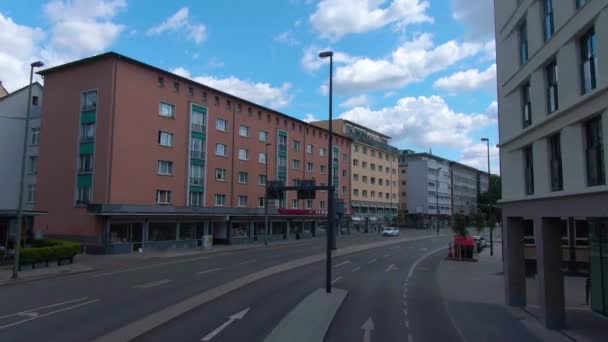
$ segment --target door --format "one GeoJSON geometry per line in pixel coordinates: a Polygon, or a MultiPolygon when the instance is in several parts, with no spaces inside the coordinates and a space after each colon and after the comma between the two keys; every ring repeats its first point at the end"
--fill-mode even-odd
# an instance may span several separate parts
{"type": "Polygon", "coordinates": [[[134,223],[132,224],[131,225],[131,239],[130,239],[133,243],[133,251],[137,252],[141,248],[143,247],[143,224],[141,223],[134,223]]]}

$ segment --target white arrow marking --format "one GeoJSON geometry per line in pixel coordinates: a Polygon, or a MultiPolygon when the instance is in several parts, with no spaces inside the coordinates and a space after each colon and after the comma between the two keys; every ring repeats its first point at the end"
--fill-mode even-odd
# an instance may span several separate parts
{"type": "Polygon", "coordinates": [[[397,268],[394,264],[390,264],[392,265],[389,265],[385,271],[385,272],[389,272],[397,269],[397,268]]]}
{"type": "Polygon", "coordinates": [[[198,272],[196,272],[197,275],[201,275],[213,272],[220,270],[222,269],[220,268],[213,268],[215,269],[210,269],[198,272]]]}
{"type": "Polygon", "coordinates": [[[224,323],[211,332],[201,339],[201,341],[209,341],[211,340],[222,331],[236,320],[241,320],[247,313],[250,309],[251,308],[247,308],[229,317],[229,319],[224,323]]]}
{"type": "Polygon", "coordinates": [[[374,263],[378,260],[376,259],[374,259],[372,260],[371,260],[367,263],[370,264],[374,263]]]}
{"type": "Polygon", "coordinates": [[[334,265],[334,268],[336,268],[350,263],[350,261],[347,261],[334,265]]]}
{"type": "Polygon", "coordinates": [[[371,333],[375,328],[373,321],[371,317],[369,317],[366,321],[360,328],[364,330],[363,341],[366,342],[371,342],[371,333]]]}

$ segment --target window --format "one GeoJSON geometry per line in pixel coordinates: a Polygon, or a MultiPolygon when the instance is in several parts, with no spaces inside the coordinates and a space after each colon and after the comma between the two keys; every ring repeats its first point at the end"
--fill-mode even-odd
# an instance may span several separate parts
{"type": "Polygon", "coordinates": [[[359,194],[359,190],[357,189],[353,189],[353,196],[357,196],[358,198],[359,194]]]}
{"type": "Polygon", "coordinates": [[[385,167],[385,172],[387,173],[391,172],[390,171],[389,167],[385,167]]]}
{"type": "Polygon", "coordinates": [[[202,113],[196,112],[192,112],[191,117],[191,126],[192,130],[200,132],[204,132],[205,118],[204,114],[202,113]]]}
{"type": "Polygon", "coordinates": [[[561,135],[557,134],[549,137],[549,153],[550,161],[549,159],[550,175],[551,187],[552,191],[559,191],[563,190],[562,160],[561,157],[561,145],[560,136],[561,135]]]}
{"type": "Polygon", "coordinates": [[[293,140],[293,149],[297,151],[299,151],[301,148],[301,142],[298,140],[293,140]]]}
{"type": "Polygon", "coordinates": [[[158,143],[163,146],[172,147],[174,146],[174,134],[169,132],[159,131],[158,139],[158,143]]]}
{"type": "Polygon", "coordinates": [[[162,102],[160,102],[159,111],[159,115],[165,117],[171,118],[175,117],[175,109],[174,105],[162,102]]]}
{"type": "Polygon", "coordinates": [[[299,201],[297,199],[293,199],[292,202],[292,208],[294,209],[298,209],[299,207],[299,201]]]}
{"type": "Polygon", "coordinates": [[[230,100],[226,100],[226,103],[227,109],[231,109],[232,108],[231,106],[231,102],[230,100]]]}
{"type": "Polygon", "coordinates": [[[521,89],[522,99],[522,109],[523,125],[524,129],[532,124],[531,107],[530,86],[530,85],[529,83],[524,84],[521,89]]]}
{"type": "Polygon", "coordinates": [[[342,194],[346,194],[347,192],[347,188],[348,187],[344,186],[342,188],[342,194]]]}
{"type": "Polygon", "coordinates": [[[94,110],[96,109],[97,101],[97,91],[87,91],[89,92],[84,92],[82,95],[82,111],[87,111],[94,110]]]}
{"type": "Polygon", "coordinates": [[[199,192],[190,192],[189,194],[190,202],[190,206],[202,206],[203,204],[203,193],[199,192]]]}
{"type": "Polygon", "coordinates": [[[347,177],[347,170],[344,170],[342,171],[343,177],[347,177]]]}
{"type": "Polygon", "coordinates": [[[370,179],[370,183],[373,185],[377,184],[376,183],[376,179],[375,177],[371,177],[370,179]]]}
{"type": "Polygon", "coordinates": [[[588,221],[577,220],[576,222],[575,220],[575,245],[578,247],[587,247],[589,244],[589,230],[588,221]]]}
{"type": "Polygon", "coordinates": [[[595,89],[597,85],[597,41],[594,29],[590,29],[580,40],[581,64],[582,93],[586,94],[595,89]]]}
{"type": "Polygon", "coordinates": [[[80,156],[79,154],[78,167],[78,172],[81,173],[91,173],[93,170],[93,155],[91,154],[81,154],[80,156]]]}
{"type": "MultiPolygon", "coordinates": [[[[242,105],[243,104],[239,103],[238,102],[237,107],[238,112],[242,112],[242,105]]],[[[250,116],[251,115],[251,111],[249,111],[250,116]]]]}
{"type": "Polygon", "coordinates": [[[324,165],[320,165],[320,173],[322,174],[326,174],[327,172],[327,167],[324,165]]]}
{"type": "Polygon", "coordinates": [[[371,152],[371,156],[374,157],[376,156],[376,151],[374,150],[369,151],[371,152]]]}
{"type": "Polygon", "coordinates": [[[33,128],[31,129],[31,133],[30,144],[34,146],[35,146],[39,144],[39,137],[40,129],[38,128],[33,128]]]}
{"type": "Polygon", "coordinates": [[[353,159],[353,166],[359,166],[359,160],[357,159],[353,159]]]}
{"type": "Polygon", "coordinates": [[[534,180],[533,159],[533,155],[532,146],[528,146],[523,149],[524,163],[524,168],[525,190],[525,195],[534,195],[534,180]]]}
{"type": "Polygon", "coordinates": [[[368,176],[362,176],[362,182],[364,183],[368,183],[368,176]]]}
{"type": "Polygon", "coordinates": [[[326,149],[324,148],[320,148],[319,151],[320,156],[322,157],[326,155],[326,149]]]}
{"type": "Polygon", "coordinates": [[[214,197],[214,202],[215,206],[225,206],[226,200],[226,195],[224,194],[215,194],[214,197]]]}
{"type": "Polygon", "coordinates": [[[313,145],[309,144],[307,144],[306,148],[306,152],[310,154],[312,153],[313,149],[313,145]]]}
{"type": "Polygon", "coordinates": [[[228,130],[228,124],[227,120],[221,119],[216,119],[216,130],[224,132],[227,132],[228,130]]]}
{"type": "Polygon", "coordinates": [[[216,180],[221,181],[226,181],[226,169],[216,168],[215,171],[215,176],[216,180]]]}
{"type": "Polygon", "coordinates": [[[201,165],[190,165],[190,184],[192,185],[196,185],[198,186],[203,185],[203,166],[201,165]]]}
{"type": "Polygon", "coordinates": [[[265,204],[264,203],[264,197],[258,197],[258,207],[263,208],[265,204]]]}
{"type": "Polygon", "coordinates": [[[36,174],[37,172],[37,156],[30,156],[29,158],[28,173],[31,174],[36,174]]]}
{"type": "Polygon", "coordinates": [[[366,147],[362,147],[362,153],[365,155],[367,155],[367,148],[366,147]]]}
{"type": "Polygon", "coordinates": [[[248,204],[248,196],[243,195],[239,195],[238,198],[238,206],[241,207],[246,207],[248,204]]]}
{"type": "MultiPolygon", "coordinates": [[[[382,186],[383,184],[383,180],[384,179],[380,178],[378,180],[378,185],[382,186]]],[[[388,181],[387,182],[388,184],[388,181]]]]}
{"type": "Polygon", "coordinates": [[[36,184],[28,184],[27,189],[27,203],[35,203],[36,184]]]}
{"type": "Polygon", "coordinates": [[[293,169],[300,169],[301,164],[300,160],[294,159],[293,162],[293,169]]]}
{"type": "Polygon", "coordinates": [[[545,69],[547,84],[547,96],[548,112],[553,113],[559,109],[558,92],[558,84],[557,65],[555,61],[552,61],[545,69]]]}
{"type": "Polygon", "coordinates": [[[585,123],[586,144],[587,186],[593,186],[605,184],[605,180],[604,159],[601,122],[601,117],[599,115],[585,123]]]}
{"type": "Polygon", "coordinates": [[[172,191],[166,190],[157,190],[156,193],[156,203],[159,204],[170,204],[172,201],[172,191]]]}
{"type": "Polygon", "coordinates": [[[367,164],[369,164],[365,161],[363,161],[362,164],[362,168],[366,169],[367,168],[367,164]]]}
{"type": "Polygon", "coordinates": [[[164,78],[159,76],[157,79],[157,84],[159,88],[163,88],[164,86],[164,78]]]}
{"type": "Polygon", "coordinates": [[[266,153],[259,153],[258,162],[262,164],[266,164],[267,162],[267,157],[266,153]]]}
{"type": "Polygon", "coordinates": [[[265,175],[258,175],[258,185],[266,185],[266,180],[267,176],[265,175]]]}
{"type": "Polygon", "coordinates": [[[178,93],[180,89],[180,84],[177,82],[173,82],[173,92],[178,93]]]}
{"type": "Polygon", "coordinates": [[[77,189],[77,203],[89,203],[91,200],[91,186],[82,186],[77,189]]]}
{"type": "Polygon", "coordinates": [[[312,209],[313,205],[313,200],[309,199],[306,201],[306,205],[307,209],[312,209]]]}
{"type": "Polygon", "coordinates": [[[263,142],[268,142],[269,140],[269,133],[266,131],[260,131],[259,134],[259,140],[263,142]]]}
{"type": "MultiPolygon", "coordinates": [[[[378,198],[382,199],[383,195],[383,192],[378,192],[378,198]]],[[[388,193],[386,194],[387,196],[388,199],[388,193]]]]}
{"type": "Polygon", "coordinates": [[[227,147],[225,144],[221,144],[219,143],[217,144],[216,145],[216,155],[219,156],[226,156],[226,151],[227,147]]]}
{"type": "Polygon", "coordinates": [[[370,190],[370,195],[372,198],[376,197],[376,192],[372,190],[371,192],[370,190]]]}
{"type": "Polygon", "coordinates": [[[348,155],[347,153],[343,153],[342,156],[342,160],[343,162],[347,162],[348,160],[348,155]]]}
{"type": "Polygon", "coordinates": [[[190,152],[191,158],[196,159],[204,159],[203,150],[204,141],[200,138],[192,137],[191,139],[190,148],[190,152]]]}
{"type": "Polygon", "coordinates": [[[354,145],[354,152],[358,153],[359,151],[359,146],[358,145],[354,145]]]}
{"type": "MultiPolygon", "coordinates": [[[[80,127],[80,136],[81,140],[91,140],[94,138],[95,130],[95,123],[82,123],[80,127]]],[[[34,144],[34,137],[32,137],[32,144],[34,144]]],[[[36,137],[36,144],[38,144],[38,137],[36,137]]]]}
{"type": "Polygon", "coordinates": [[[353,180],[357,182],[358,180],[359,182],[359,175],[357,174],[353,174],[353,180]]]}
{"type": "Polygon", "coordinates": [[[325,209],[326,205],[325,207],[325,201],[321,200],[319,203],[319,208],[321,209],[325,209]]]}
{"type": "Polygon", "coordinates": [[[526,22],[525,22],[520,25],[520,26],[518,30],[519,34],[519,46],[520,64],[524,64],[527,63],[528,59],[528,45],[527,30],[527,26],[526,22]]]}
{"type": "Polygon", "coordinates": [[[362,190],[362,197],[366,197],[364,198],[368,197],[368,191],[366,190],[362,190]]]}
{"type": "Polygon", "coordinates": [[[378,152],[378,158],[381,159],[383,158],[383,153],[382,152],[378,152]]]}
{"type": "Polygon", "coordinates": [[[313,163],[311,162],[307,162],[307,171],[309,172],[313,172],[313,163]]]}
{"type": "Polygon", "coordinates": [[[240,148],[239,151],[239,160],[243,160],[244,161],[248,160],[248,149],[240,148]]]}
{"type": "Polygon", "coordinates": [[[202,95],[202,102],[205,103],[207,102],[207,92],[203,92],[202,95]]]}
{"type": "Polygon", "coordinates": [[[375,171],[376,169],[376,165],[374,163],[370,163],[370,169],[371,171],[375,171]]]}
{"type": "Polygon", "coordinates": [[[239,135],[242,137],[249,137],[249,127],[245,125],[240,125],[239,130],[239,135]]]}
{"type": "Polygon", "coordinates": [[[554,23],[553,4],[553,0],[544,0],[544,36],[546,42],[548,40],[553,36],[554,32],[554,23]]]}
{"type": "Polygon", "coordinates": [[[220,101],[219,96],[214,96],[214,102],[215,106],[219,106],[220,105],[220,101]]]}
{"type": "Polygon", "coordinates": [[[248,182],[248,172],[244,172],[243,171],[239,172],[239,183],[242,184],[247,184],[248,182]]]}

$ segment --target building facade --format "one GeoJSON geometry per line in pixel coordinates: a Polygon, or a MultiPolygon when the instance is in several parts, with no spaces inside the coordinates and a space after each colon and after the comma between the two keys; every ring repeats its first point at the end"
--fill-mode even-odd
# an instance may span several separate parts
{"type": "Polygon", "coordinates": [[[528,250],[524,244],[533,246],[537,265],[541,315],[547,327],[562,328],[565,322],[564,286],[562,274],[563,254],[573,263],[579,257],[586,260],[590,268],[593,310],[608,314],[608,293],[606,287],[608,276],[608,187],[605,182],[608,159],[605,155],[608,127],[608,45],[599,43],[608,41],[608,0],[569,0],[565,1],[495,1],[500,151],[502,183],[502,207],[505,238],[505,275],[507,303],[519,306],[526,305],[524,261],[528,250]],[[573,255],[562,246],[575,243],[573,255]]]}
{"type": "Polygon", "coordinates": [[[453,214],[460,213],[466,216],[469,216],[477,211],[477,199],[479,194],[487,191],[488,178],[487,173],[483,173],[476,169],[456,162],[450,162],[451,172],[452,196],[451,205],[453,214]],[[485,179],[486,188],[484,192],[480,186],[483,182],[485,179]]]}
{"type": "Polygon", "coordinates": [[[0,98],[2,98],[8,95],[9,93],[3,85],[1,80],[0,82],[0,98]]]}
{"type": "Polygon", "coordinates": [[[428,153],[416,153],[410,150],[402,150],[399,156],[400,179],[407,178],[403,186],[406,196],[400,197],[402,210],[402,215],[405,219],[406,225],[421,227],[434,227],[438,223],[444,226],[452,214],[452,182],[450,161],[428,153]]]}
{"type": "Polygon", "coordinates": [[[24,181],[24,191],[22,195],[22,201],[25,218],[23,222],[22,231],[24,235],[30,234],[33,221],[33,215],[38,214],[35,210],[36,192],[36,182],[38,167],[38,148],[40,129],[41,110],[43,95],[43,87],[37,82],[32,85],[32,97],[28,99],[29,86],[20,89],[7,96],[0,98],[0,190],[0,240],[0,246],[7,248],[12,248],[16,233],[16,217],[18,206],[19,190],[23,150],[23,145],[28,101],[30,101],[30,123],[27,141],[26,161],[25,165],[26,169],[24,181]]]}
{"type": "MultiPolygon", "coordinates": [[[[301,179],[316,179],[319,183],[327,182],[328,173],[327,156],[328,132],[323,129],[124,56],[110,52],[42,71],[47,91],[41,130],[41,152],[37,208],[49,212],[35,221],[35,229],[47,235],[77,238],[100,252],[114,253],[153,248],[165,248],[201,245],[201,236],[212,236],[215,243],[235,243],[265,239],[264,212],[265,185],[267,181],[280,180],[291,186],[301,179]]],[[[271,222],[269,234],[270,240],[306,237],[323,233],[327,203],[326,192],[317,193],[315,200],[298,201],[295,192],[288,192],[284,199],[270,206],[271,222]]],[[[334,140],[336,183],[339,187],[338,197],[350,206],[350,179],[342,173],[349,169],[351,140],[337,135],[334,140]]]]}
{"type": "MultiPolygon", "coordinates": [[[[352,184],[351,201],[353,216],[353,227],[359,231],[367,232],[377,229],[381,225],[388,225],[396,223],[396,219],[398,206],[397,161],[398,150],[389,144],[390,137],[347,120],[337,118],[333,123],[333,130],[339,134],[353,140],[351,153],[352,159],[350,170],[350,177],[352,184]]],[[[313,122],[313,124],[328,129],[328,121],[313,122]]]]}

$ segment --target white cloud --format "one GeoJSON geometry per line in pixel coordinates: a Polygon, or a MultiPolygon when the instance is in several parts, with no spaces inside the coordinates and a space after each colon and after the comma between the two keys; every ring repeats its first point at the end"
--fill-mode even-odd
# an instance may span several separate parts
{"type": "Polygon", "coordinates": [[[433,147],[437,146],[452,147],[465,147],[474,143],[470,133],[476,130],[496,123],[496,119],[484,114],[472,113],[468,114],[456,112],[450,108],[443,98],[436,96],[426,97],[422,96],[417,98],[411,97],[401,98],[394,106],[373,110],[369,108],[358,107],[341,114],[341,118],[350,120],[393,137],[393,143],[405,142],[420,147],[433,147]]]}
{"type": "MultiPolygon", "coordinates": [[[[311,72],[317,71],[319,69],[324,65],[329,64],[329,59],[325,58],[321,58],[317,55],[321,52],[330,50],[332,49],[328,47],[322,48],[312,45],[307,47],[304,51],[301,61],[301,65],[306,71],[311,72]]],[[[339,52],[334,52],[333,59],[334,63],[351,63],[357,59],[345,53],[339,52]]]]}
{"type": "Polygon", "coordinates": [[[207,64],[209,67],[214,68],[220,68],[224,67],[224,62],[218,58],[217,57],[214,57],[210,58],[207,64]]]}
{"type": "Polygon", "coordinates": [[[494,101],[487,107],[486,112],[489,116],[493,118],[497,118],[498,114],[498,105],[497,101],[494,101]]]}
{"type": "Polygon", "coordinates": [[[292,31],[288,30],[274,37],[273,40],[274,41],[278,43],[285,44],[291,46],[299,45],[300,43],[293,35],[292,31]]]}
{"type": "MultiPolygon", "coordinates": [[[[487,171],[487,147],[486,143],[479,142],[470,145],[462,149],[460,157],[460,162],[466,165],[482,170],[487,171]]],[[[499,163],[499,149],[494,145],[490,144],[490,157],[491,169],[492,173],[499,173],[499,170],[496,168],[499,163]]]]}
{"type": "MultiPolygon", "coordinates": [[[[427,76],[444,69],[460,61],[475,55],[482,51],[484,44],[450,41],[438,46],[434,45],[430,34],[426,33],[418,36],[412,40],[404,42],[385,59],[373,59],[365,57],[350,57],[346,64],[338,67],[335,72],[334,83],[336,91],[342,93],[349,93],[364,92],[400,88],[412,83],[424,80],[427,76]]],[[[306,52],[301,62],[305,68],[312,67],[303,62],[308,61],[306,52]]],[[[312,64],[313,68],[318,65],[312,64]]]]}
{"type": "Polygon", "coordinates": [[[450,93],[455,94],[463,92],[469,92],[481,90],[496,90],[496,64],[493,64],[485,70],[481,71],[478,69],[471,69],[455,73],[449,76],[438,79],[433,86],[436,88],[447,91],[450,93]]]}
{"type": "Polygon", "coordinates": [[[362,95],[354,97],[349,98],[340,104],[340,108],[352,108],[357,107],[368,106],[372,103],[372,99],[368,96],[366,94],[362,94],[362,95]]]}
{"type": "Polygon", "coordinates": [[[304,118],[303,117],[303,121],[310,123],[311,122],[319,121],[319,119],[313,114],[306,114],[304,118]]]}
{"type": "Polygon", "coordinates": [[[463,24],[467,29],[467,34],[473,39],[485,39],[494,37],[494,0],[475,0],[474,6],[471,0],[451,0],[453,11],[453,18],[463,24]]]}
{"type": "Polygon", "coordinates": [[[390,92],[386,92],[384,95],[385,98],[389,98],[393,97],[397,95],[397,93],[393,91],[388,91],[390,92]]]}
{"type": "Polygon", "coordinates": [[[381,28],[387,25],[395,24],[397,28],[404,28],[408,25],[417,23],[432,22],[433,20],[426,12],[430,5],[427,0],[394,0],[384,7],[386,0],[321,0],[317,5],[317,9],[309,18],[313,28],[319,33],[322,38],[337,40],[348,34],[363,33],[381,28]]]}
{"type": "Polygon", "coordinates": [[[278,109],[289,105],[294,96],[290,93],[291,87],[291,83],[285,83],[278,87],[274,87],[268,83],[254,82],[247,80],[242,80],[236,77],[232,76],[225,78],[218,78],[208,75],[193,77],[189,71],[181,66],[170,71],[178,75],[192,79],[195,81],[220,90],[233,95],[274,109],[278,109]]]}
{"type": "Polygon", "coordinates": [[[188,38],[192,40],[197,44],[199,44],[205,41],[207,37],[207,30],[205,25],[200,23],[195,23],[190,20],[190,15],[188,7],[182,7],[177,12],[157,26],[151,28],[147,30],[148,35],[159,35],[165,32],[185,32],[188,36],[188,38]]]}

